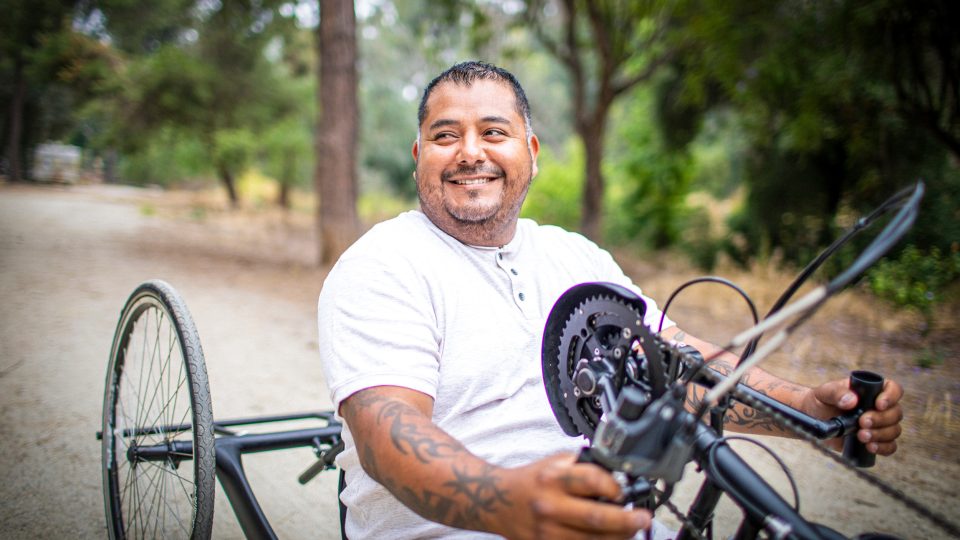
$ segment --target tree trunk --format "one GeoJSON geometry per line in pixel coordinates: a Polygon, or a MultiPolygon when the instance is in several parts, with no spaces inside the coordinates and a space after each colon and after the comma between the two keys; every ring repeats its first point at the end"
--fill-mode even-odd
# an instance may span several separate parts
{"type": "Polygon", "coordinates": [[[24,63],[18,54],[15,64],[13,87],[13,94],[11,98],[9,114],[10,121],[9,128],[9,138],[7,151],[8,167],[8,179],[13,182],[20,182],[23,178],[21,157],[22,147],[22,133],[25,86],[24,63]]]}
{"type": "Polygon", "coordinates": [[[602,219],[604,192],[604,180],[601,167],[603,155],[603,127],[595,126],[595,120],[580,133],[584,145],[585,159],[585,180],[582,204],[581,223],[581,232],[590,239],[598,242],[602,240],[602,219]]]}
{"type": "Polygon", "coordinates": [[[316,140],[316,166],[314,178],[319,199],[317,216],[320,265],[329,265],[336,261],[345,249],[357,239],[359,231],[359,222],[356,209],[357,191],[356,169],[358,136],[357,62],[356,22],[353,3],[340,0],[320,0],[320,23],[318,27],[319,66],[319,116],[316,140]]]}
{"type": "Polygon", "coordinates": [[[219,176],[227,191],[229,199],[230,205],[233,209],[239,207],[239,200],[235,185],[234,179],[232,174],[227,166],[221,165],[219,168],[219,176]]]}
{"type": "Polygon", "coordinates": [[[295,173],[296,158],[294,152],[290,151],[284,151],[282,160],[283,160],[280,176],[280,183],[277,203],[283,210],[290,210],[290,189],[295,173]]]}
{"type": "Polygon", "coordinates": [[[603,231],[603,212],[605,181],[602,171],[602,164],[604,149],[606,123],[609,107],[613,99],[602,95],[591,111],[585,111],[578,117],[583,119],[577,126],[577,131],[583,142],[585,155],[585,172],[581,219],[581,232],[590,239],[598,242],[602,241],[603,231]]]}

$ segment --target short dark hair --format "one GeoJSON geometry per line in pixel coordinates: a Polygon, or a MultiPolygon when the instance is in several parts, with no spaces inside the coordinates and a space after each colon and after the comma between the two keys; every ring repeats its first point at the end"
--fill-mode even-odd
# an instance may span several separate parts
{"type": "Polygon", "coordinates": [[[517,111],[523,118],[528,137],[532,132],[530,106],[524,91],[516,77],[505,69],[487,63],[476,61],[468,61],[453,65],[431,81],[424,90],[418,109],[418,128],[422,125],[426,115],[427,102],[435,87],[444,82],[451,82],[469,87],[477,80],[491,80],[507,83],[515,93],[517,111]]]}

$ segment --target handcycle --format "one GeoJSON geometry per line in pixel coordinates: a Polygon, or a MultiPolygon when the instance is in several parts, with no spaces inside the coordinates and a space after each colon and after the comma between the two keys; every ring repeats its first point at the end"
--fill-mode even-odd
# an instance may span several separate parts
{"type": "Polygon", "coordinates": [[[340,438],[342,427],[331,410],[214,421],[204,355],[193,319],[179,293],[165,281],[153,280],[139,284],[123,306],[112,345],[105,386],[102,426],[96,437],[101,440],[102,481],[108,532],[111,538],[174,537],[209,538],[212,534],[215,480],[219,479],[246,538],[277,538],[247,479],[242,460],[244,454],[308,447],[313,448],[319,460],[298,478],[304,484],[322,471],[335,468],[333,461],[344,445],[340,438]],[[312,420],[320,426],[250,434],[238,428],[304,420],[312,420]]]}
{"type": "MultiPolygon", "coordinates": [[[[833,294],[847,286],[904,235],[914,219],[924,189],[920,183],[888,200],[811,263],[781,297],[767,317],[731,340],[730,347],[744,347],[738,369],[725,378],[708,368],[711,360],[680,344],[666,342],[642,323],[645,304],[634,292],[608,283],[581,283],[563,294],[550,312],[544,332],[541,363],[546,394],[560,427],[570,436],[584,435],[589,442],[580,458],[611,470],[624,489],[627,503],[671,510],[681,520],[680,539],[712,537],[712,517],[721,495],[728,495],[744,514],[735,538],[843,539],[839,532],[807,520],[729,446],[722,432],[722,414],[734,399],[762,412],[810,441],[845,436],[844,459],[829,451],[841,464],[869,466],[872,458],[854,438],[856,422],[882,384],[880,375],[855,371],[852,386],[860,395],[861,407],[853,413],[823,421],[809,417],[737,382],[741,373],[768,354],[833,294]],[[871,221],[893,209],[900,211],[853,264],[824,286],[787,305],[792,295],[823,261],[871,221]],[[696,463],[706,476],[688,512],[682,512],[669,500],[687,462],[696,463]],[[689,384],[703,386],[708,393],[693,412],[684,405],[689,384]],[[762,334],[777,329],[778,333],[760,346],[762,334]]],[[[341,426],[332,411],[215,421],[199,336],[184,302],[172,287],[158,280],[139,285],[123,307],[113,342],[106,380],[101,438],[105,510],[110,538],[186,536],[205,539],[211,535],[215,476],[220,481],[247,538],[276,538],[247,480],[242,465],[242,454],[300,447],[313,447],[319,460],[299,477],[304,483],[323,470],[335,468],[334,459],[342,449],[341,426]],[[237,427],[306,418],[318,420],[321,427],[253,434],[238,432],[237,427]]],[[[896,496],[952,535],[960,535],[956,525],[870,476],[864,476],[887,493],[896,496]]],[[[857,538],[888,538],[876,534],[857,538]]]]}

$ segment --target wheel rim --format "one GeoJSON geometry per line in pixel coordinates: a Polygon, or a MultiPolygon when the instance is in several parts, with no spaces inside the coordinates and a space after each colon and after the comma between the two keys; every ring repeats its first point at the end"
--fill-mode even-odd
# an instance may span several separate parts
{"type": "Polygon", "coordinates": [[[190,373],[174,320],[164,306],[151,296],[144,296],[134,302],[115,350],[115,362],[110,386],[108,426],[104,426],[108,468],[106,472],[115,537],[159,538],[192,537],[196,515],[197,487],[197,469],[191,450],[197,445],[194,409],[190,388],[190,373]],[[165,460],[145,460],[138,450],[159,445],[180,446],[180,453],[171,452],[165,460]]]}

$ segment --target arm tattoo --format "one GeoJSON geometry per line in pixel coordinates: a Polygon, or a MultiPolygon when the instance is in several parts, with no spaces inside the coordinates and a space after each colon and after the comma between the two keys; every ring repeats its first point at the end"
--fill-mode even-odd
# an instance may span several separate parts
{"type": "Polygon", "coordinates": [[[373,393],[359,393],[348,402],[353,412],[362,409],[375,410],[377,424],[387,428],[393,448],[403,455],[410,455],[423,464],[447,463],[438,473],[449,480],[429,486],[418,486],[399,482],[380,461],[371,445],[360,439],[357,444],[364,470],[406,506],[427,519],[465,529],[485,529],[492,513],[511,504],[497,474],[498,468],[482,461],[479,465],[464,464],[462,459],[468,452],[464,446],[451,437],[438,436],[424,422],[420,411],[406,402],[373,393]]]}
{"type": "MultiPolygon", "coordinates": [[[[735,426],[750,430],[761,430],[773,434],[785,433],[784,429],[777,424],[772,417],[761,413],[749,406],[741,403],[733,403],[727,410],[722,422],[726,425],[735,426]]],[[[791,383],[779,380],[766,381],[757,379],[754,373],[747,371],[740,382],[764,394],[769,395],[778,388],[790,392],[798,392],[802,389],[791,383]]],[[[698,410],[707,392],[705,388],[696,386],[687,395],[686,402],[688,409],[694,411],[698,410]]],[[[709,367],[724,375],[728,375],[734,371],[734,366],[724,359],[720,359],[710,363],[709,367]]]]}
{"type": "Polygon", "coordinates": [[[473,529],[481,528],[485,523],[488,515],[497,510],[499,506],[510,506],[506,494],[497,484],[498,479],[493,473],[495,466],[485,464],[478,473],[472,474],[464,467],[451,466],[455,478],[442,484],[452,492],[449,496],[425,489],[419,494],[407,485],[397,495],[404,504],[428,519],[449,524],[455,527],[473,529]],[[457,504],[464,499],[467,504],[457,504]]]}
{"type": "Polygon", "coordinates": [[[381,408],[378,415],[378,423],[390,422],[390,437],[395,448],[402,454],[407,454],[409,450],[420,462],[425,464],[430,462],[432,458],[451,458],[458,452],[464,449],[461,444],[448,441],[438,441],[421,432],[416,422],[404,422],[404,414],[420,414],[416,409],[405,403],[397,401],[390,401],[381,408]]]}

